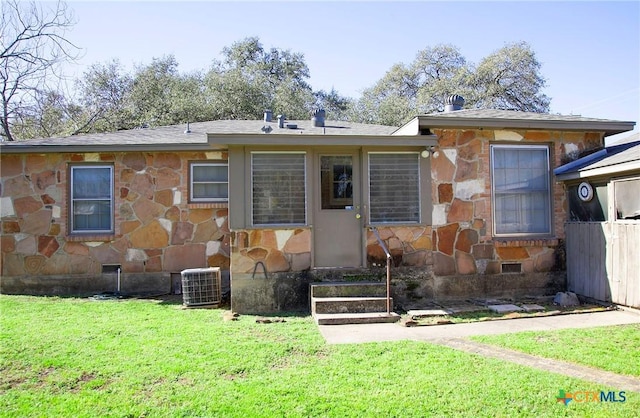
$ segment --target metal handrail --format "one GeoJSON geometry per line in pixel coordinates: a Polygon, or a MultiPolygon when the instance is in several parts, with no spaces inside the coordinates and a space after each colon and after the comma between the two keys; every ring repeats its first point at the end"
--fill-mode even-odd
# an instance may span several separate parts
{"type": "Polygon", "coordinates": [[[381,238],[376,227],[372,226],[369,226],[369,230],[371,230],[377,239],[378,243],[383,250],[386,255],[386,302],[387,314],[391,314],[391,284],[390,275],[391,255],[385,244],[381,238]]]}

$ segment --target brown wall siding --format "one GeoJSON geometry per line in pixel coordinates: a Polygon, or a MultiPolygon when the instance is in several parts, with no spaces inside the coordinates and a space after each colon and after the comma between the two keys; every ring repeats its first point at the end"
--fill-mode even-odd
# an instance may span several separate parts
{"type": "MultiPolygon", "coordinates": [[[[562,267],[556,263],[561,256],[557,251],[564,236],[563,225],[565,221],[567,206],[563,185],[552,180],[552,235],[544,238],[498,239],[493,237],[490,167],[490,144],[495,143],[508,143],[500,139],[505,136],[489,130],[440,130],[435,132],[439,139],[438,153],[431,157],[432,194],[433,204],[440,209],[434,210],[434,225],[378,227],[379,233],[392,255],[394,266],[416,267],[433,266],[434,274],[444,276],[501,273],[501,263],[521,263],[523,273],[544,273],[562,267]],[[441,216],[436,215],[437,210],[442,210],[441,216]]],[[[297,249],[294,257],[305,262],[292,262],[294,253],[283,252],[276,240],[266,237],[275,237],[276,230],[238,230],[235,236],[232,271],[239,273],[250,273],[258,262],[264,262],[269,272],[303,271],[310,267],[311,229],[303,229],[292,232],[301,249],[297,249]]],[[[508,142],[516,144],[550,144],[551,169],[577,157],[579,153],[602,146],[602,134],[589,132],[509,131],[510,135],[518,140],[508,142]]],[[[366,240],[367,267],[383,266],[386,262],[384,254],[372,232],[367,231],[366,240]]]]}
{"type": "Polygon", "coordinates": [[[220,152],[154,153],[122,153],[2,155],[1,189],[2,205],[2,262],[1,269],[3,277],[38,276],[75,274],[89,276],[101,274],[103,264],[120,264],[124,273],[178,272],[185,268],[213,266],[229,269],[230,243],[227,204],[189,204],[188,199],[188,181],[189,161],[220,159],[226,160],[227,154],[220,152]],[[69,168],[71,163],[86,164],[112,164],[114,168],[114,234],[82,235],[70,235],[68,221],[68,182],[69,168]]]}
{"type": "MultiPolygon", "coordinates": [[[[432,255],[432,230],[431,226],[377,226],[378,234],[390,253],[394,266],[417,267],[421,267],[433,264],[432,255]]],[[[367,245],[366,250],[368,267],[382,267],[386,265],[386,255],[378,242],[377,238],[373,232],[367,230],[367,245]]]]}
{"type": "Polygon", "coordinates": [[[434,198],[433,257],[435,274],[443,276],[475,274],[500,274],[502,262],[521,263],[523,273],[542,273],[565,267],[557,264],[562,255],[557,251],[564,236],[563,226],[566,216],[567,204],[563,185],[552,180],[552,236],[543,238],[523,237],[519,239],[494,238],[492,234],[492,206],[490,176],[490,144],[495,143],[536,144],[550,144],[551,170],[576,158],[579,154],[602,146],[604,137],[599,133],[583,132],[528,131],[455,130],[436,130],[436,134],[439,138],[438,154],[432,157],[432,189],[434,198]]]}
{"type": "Polygon", "coordinates": [[[260,278],[265,274],[287,272],[308,270],[311,266],[311,230],[307,228],[278,229],[265,228],[261,229],[238,230],[233,232],[231,272],[240,274],[251,273],[258,274],[260,278]]]}
{"type": "MultiPolygon", "coordinates": [[[[188,161],[227,159],[226,153],[214,152],[154,153],[131,153],[2,155],[1,175],[2,218],[0,271],[4,277],[63,275],[100,275],[103,264],[120,264],[124,273],[178,272],[185,268],[219,266],[237,273],[250,274],[258,261],[262,261],[270,272],[304,271],[311,267],[312,232],[308,227],[289,230],[237,230],[233,235],[233,257],[226,204],[189,204],[188,199],[188,161]],[[68,166],[73,162],[114,164],[115,230],[114,235],[74,236],[68,235],[68,166]]],[[[492,235],[489,145],[502,142],[504,134],[486,130],[438,130],[438,154],[431,157],[433,224],[413,227],[380,227],[379,232],[391,251],[396,266],[432,266],[435,274],[441,276],[500,273],[502,262],[520,262],[524,273],[547,272],[557,268],[558,248],[563,238],[567,202],[562,184],[552,182],[554,235],[547,239],[496,240],[492,235]]],[[[602,146],[602,134],[589,132],[510,131],[507,136],[517,143],[551,143],[551,169],[577,157],[581,152],[602,146]]],[[[367,266],[372,267],[385,262],[373,234],[367,233],[367,266]]]]}

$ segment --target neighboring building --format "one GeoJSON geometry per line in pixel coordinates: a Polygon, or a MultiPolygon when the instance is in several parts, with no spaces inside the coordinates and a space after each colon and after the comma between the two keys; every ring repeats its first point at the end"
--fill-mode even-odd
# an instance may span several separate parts
{"type": "Polygon", "coordinates": [[[491,110],[455,110],[458,97],[453,95],[449,112],[417,116],[401,128],[323,120],[321,113],[309,121],[217,121],[191,124],[188,132],[177,126],[2,144],[2,293],[82,293],[113,290],[113,271],[121,268],[123,292],[169,292],[183,268],[219,266],[230,276],[232,308],[239,312],[266,312],[308,308],[308,283],[320,280],[353,280],[383,276],[386,259],[372,229],[376,229],[393,256],[393,287],[396,304],[417,297],[440,299],[548,294],[565,288],[563,228],[568,203],[562,185],[553,181],[552,169],[586,152],[603,147],[604,137],[633,129],[634,123],[569,116],[491,110]]]}
{"type": "Polygon", "coordinates": [[[556,179],[565,183],[569,204],[568,222],[566,226],[567,256],[567,289],[580,295],[603,301],[640,308],[640,222],[640,135],[636,134],[606,148],[562,166],[554,171],[556,179]]]}

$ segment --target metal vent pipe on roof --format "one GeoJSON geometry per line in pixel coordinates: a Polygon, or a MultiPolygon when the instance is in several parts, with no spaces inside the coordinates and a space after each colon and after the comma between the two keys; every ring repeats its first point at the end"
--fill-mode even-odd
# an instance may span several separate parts
{"type": "Polygon", "coordinates": [[[446,112],[450,112],[460,110],[463,108],[465,102],[463,97],[459,95],[455,94],[448,96],[445,102],[445,107],[444,111],[446,112]]]}
{"type": "Polygon", "coordinates": [[[284,122],[286,118],[284,114],[277,116],[278,126],[280,128],[284,128],[284,122]]]}
{"type": "Polygon", "coordinates": [[[325,125],[325,117],[326,113],[324,109],[318,109],[313,112],[312,122],[314,127],[324,127],[325,125]]]}
{"type": "Polygon", "coordinates": [[[267,109],[267,110],[264,111],[264,122],[271,122],[272,120],[272,111],[267,109]]]}

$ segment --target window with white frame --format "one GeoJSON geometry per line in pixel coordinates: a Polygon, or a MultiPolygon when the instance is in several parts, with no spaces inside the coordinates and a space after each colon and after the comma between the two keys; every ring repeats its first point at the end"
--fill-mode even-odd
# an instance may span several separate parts
{"type": "Polygon", "coordinates": [[[491,145],[492,190],[494,221],[494,231],[497,236],[544,234],[551,234],[551,217],[549,147],[542,145],[491,145]]]}
{"type": "Polygon", "coordinates": [[[113,233],[114,206],[113,193],[113,166],[84,165],[84,166],[71,166],[70,205],[70,224],[72,233],[113,233]]]}
{"type": "Polygon", "coordinates": [[[224,202],[228,201],[228,163],[224,162],[192,162],[190,165],[190,200],[194,202],[224,202]]]}
{"type": "Polygon", "coordinates": [[[369,193],[370,223],[420,223],[420,162],[418,153],[369,153],[369,193]]]}
{"type": "Polygon", "coordinates": [[[302,225],[306,223],[306,204],[305,153],[278,153],[256,152],[251,154],[252,206],[252,225],[289,224],[295,224],[302,225]]]}

